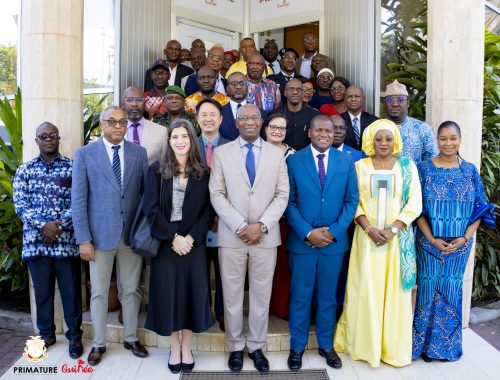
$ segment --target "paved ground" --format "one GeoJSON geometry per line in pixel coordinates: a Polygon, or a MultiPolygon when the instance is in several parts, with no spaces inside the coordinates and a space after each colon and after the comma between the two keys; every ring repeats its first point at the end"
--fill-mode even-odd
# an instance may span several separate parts
{"type": "Polygon", "coordinates": [[[18,332],[4,329],[0,329],[0,376],[10,368],[21,356],[28,338],[26,332],[18,332]]]}
{"type": "MultiPolygon", "coordinates": [[[[474,325],[470,325],[471,329],[488,342],[498,350],[500,351],[500,318],[490,321],[474,325]]],[[[499,376],[500,379],[500,373],[499,376]]]]}

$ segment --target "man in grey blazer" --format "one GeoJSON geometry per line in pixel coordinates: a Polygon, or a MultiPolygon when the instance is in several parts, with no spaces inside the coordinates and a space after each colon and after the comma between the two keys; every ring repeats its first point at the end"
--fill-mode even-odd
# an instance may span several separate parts
{"type": "Polygon", "coordinates": [[[97,141],[81,148],[76,151],[73,167],[72,200],[72,216],[76,239],[82,260],[89,261],[91,283],[92,287],[90,304],[94,334],[93,347],[88,357],[88,364],[97,366],[106,350],[106,327],[110,279],[115,258],[119,284],[119,295],[123,310],[124,334],[124,347],[138,357],[144,358],[149,354],[137,339],[137,324],[140,302],[139,283],[143,258],[133,253],[129,246],[128,234],[131,222],[138,205],[148,167],[146,150],[142,147],[124,140],[127,123],[126,113],[118,107],[112,106],[105,109],[101,114],[101,126],[104,136],[97,141]]]}
{"type": "Polygon", "coordinates": [[[281,150],[262,140],[259,135],[262,124],[261,114],[257,106],[246,104],[239,109],[236,120],[240,135],[237,139],[217,148],[213,155],[209,185],[212,204],[219,218],[218,233],[219,260],[223,287],[226,343],[230,351],[228,366],[233,372],[240,372],[243,366],[243,350],[246,345],[256,368],[260,372],[267,372],[270,364],[262,351],[267,342],[269,304],[277,252],[276,247],[281,244],[279,227],[278,223],[286,208],[289,194],[289,184],[285,159],[281,150]],[[243,333],[243,306],[245,275],[248,267],[250,308],[248,320],[249,326],[246,342],[243,333]]]}
{"type": "Polygon", "coordinates": [[[127,141],[133,142],[145,148],[147,153],[149,165],[153,164],[154,162],[159,161],[166,147],[167,141],[167,129],[160,125],[144,118],[145,104],[143,91],[135,86],[131,86],[126,89],[123,94],[122,107],[127,115],[128,122],[125,137],[127,141]]]}

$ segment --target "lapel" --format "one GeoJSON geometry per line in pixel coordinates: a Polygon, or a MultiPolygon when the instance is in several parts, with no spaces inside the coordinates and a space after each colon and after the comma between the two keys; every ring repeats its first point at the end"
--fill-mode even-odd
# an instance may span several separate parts
{"type": "Polygon", "coordinates": [[[205,164],[206,164],[206,160],[205,149],[202,137],[201,138],[201,134],[199,137],[198,135],[198,145],[200,154],[201,162],[205,164]]]}
{"type": "Polygon", "coordinates": [[[243,161],[243,157],[238,139],[237,139],[230,143],[231,145],[231,153],[238,169],[245,180],[249,188],[251,188],[251,187],[248,175],[246,169],[245,162],[243,161]]]}
{"type": "Polygon", "coordinates": [[[131,146],[135,143],[131,143],[125,140],[124,143],[124,168],[122,188],[123,192],[126,188],[129,181],[133,174],[133,165],[135,160],[135,156],[132,151],[131,146]]]}
{"type": "Polygon", "coordinates": [[[112,168],[112,166],[107,153],[106,148],[101,137],[101,139],[93,144],[97,144],[96,149],[96,155],[93,157],[97,164],[101,169],[103,174],[113,186],[119,187],[119,186],[112,168]]]}
{"type": "Polygon", "coordinates": [[[334,176],[334,165],[338,165],[338,161],[336,164],[335,161],[335,152],[333,152],[334,148],[330,148],[328,158],[328,167],[326,175],[324,190],[326,192],[328,188],[331,184],[333,180],[334,176]]]}
{"type": "Polygon", "coordinates": [[[193,185],[196,180],[191,176],[190,177],[189,175],[188,180],[186,187],[185,194],[185,198],[183,199],[186,199],[186,197],[189,192],[193,186],[193,185]]]}
{"type": "Polygon", "coordinates": [[[150,145],[150,137],[151,137],[149,132],[150,130],[147,119],[146,121],[145,119],[143,126],[142,140],[140,141],[141,143],[140,145],[147,149],[150,145]]]}
{"type": "Polygon", "coordinates": [[[318,173],[316,167],[315,160],[312,153],[311,147],[309,144],[305,149],[303,154],[302,155],[301,159],[306,172],[310,175],[312,181],[315,185],[320,193],[322,192],[321,186],[318,173]]]}
{"type": "Polygon", "coordinates": [[[266,163],[270,159],[269,154],[270,153],[268,148],[269,148],[266,142],[262,140],[261,143],[262,143],[259,161],[259,166],[257,167],[255,180],[254,181],[254,185],[259,181],[262,176],[264,176],[264,165],[260,165],[266,163]]]}

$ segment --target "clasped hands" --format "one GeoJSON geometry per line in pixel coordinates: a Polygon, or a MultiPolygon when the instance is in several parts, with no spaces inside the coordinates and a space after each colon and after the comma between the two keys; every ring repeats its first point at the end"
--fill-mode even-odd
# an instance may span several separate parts
{"type": "Polygon", "coordinates": [[[444,255],[453,253],[459,248],[466,244],[466,239],[463,237],[459,237],[449,242],[449,243],[441,239],[437,238],[434,239],[432,243],[436,248],[438,248],[441,253],[446,254],[444,255]]]}
{"type": "Polygon", "coordinates": [[[313,248],[320,248],[328,245],[332,243],[335,237],[329,232],[328,227],[320,227],[312,230],[308,236],[306,244],[313,248]]]}
{"type": "Polygon", "coordinates": [[[194,239],[190,236],[192,235],[188,235],[184,237],[180,235],[176,234],[172,242],[172,248],[174,252],[181,256],[188,254],[191,250],[193,246],[194,242],[194,239]]]}
{"type": "Polygon", "coordinates": [[[377,229],[379,228],[372,227],[368,233],[373,242],[378,246],[381,246],[386,244],[396,236],[391,230],[389,227],[383,230],[377,229]]]}
{"type": "Polygon", "coordinates": [[[252,224],[249,224],[239,229],[236,233],[238,236],[245,244],[250,245],[255,245],[259,243],[262,232],[261,229],[260,224],[256,223],[252,224]]]}
{"type": "Polygon", "coordinates": [[[62,233],[62,231],[60,227],[61,226],[63,222],[61,221],[52,221],[45,223],[42,228],[42,237],[44,244],[48,245],[52,245],[58,238],[62,233]]]}

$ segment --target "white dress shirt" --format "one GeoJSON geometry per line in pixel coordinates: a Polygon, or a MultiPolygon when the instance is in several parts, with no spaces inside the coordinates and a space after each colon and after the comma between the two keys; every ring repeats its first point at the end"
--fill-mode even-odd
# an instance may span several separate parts
{"type": "Polygon", "coordinates": [[[247,103],[246,99],[240,103],[238,103],[232,100],[230,100],[231,109],[233,114],[234,119],[236,120],[238,105],[239,104],[242,106],[246,105],[247,103]]]}
{"type": "Polygon", "coordinates": [[[174,68],[170,68],[170,77],[168,82],[169,86],[175,85],[176,72],[178,64],[174,68]]]}
{"type": "Polygon", "coordinates": [[[302,55],[301,60],[300,75],[301,75],[307,78],[311,78],[311,65],[313,57],[318,53],[316,51],[313,56],[312,56],[308,59],[306,59],[304,55],[302,55]]]}
{"type": "MultiPolygon", "coordinates": [[[[317,155],[320,154],[322,154],[311,145],[311,148],[312,152],[315,162],[317,172],[319,173],[318,160],[317,155]]],[[[321,153],[325,155],[325,156],[323,159],[325,171],[325,176],[327,173],[328,163],[329,153],[330,149],[328,149],[324,152],[321,153]]]]}
{"type": "MultiPolygon", "coordinates": [[[[116,144],[120,146],[120,148],[118,151],[118,155],[120,160],[121,177],[121,181],[123,184],[124,172],[124,144],[123,139],[119,144],[116,144]]],[[[112,148],[115,145],[107,141],[105,137],[103,137],[103,142],[105,146],[107,154],[111,164],[112,167],[113,165],[113,156],[114,152],[112,148]]]]}

